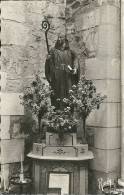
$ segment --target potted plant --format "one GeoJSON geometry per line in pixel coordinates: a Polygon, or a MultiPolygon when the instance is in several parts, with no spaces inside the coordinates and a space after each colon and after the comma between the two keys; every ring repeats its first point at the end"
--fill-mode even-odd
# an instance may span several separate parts
{"type": "Polygon", "coordinates": [[[36,74],[30,86],[25,88],[23,96],[19,97],[21,98],[21,104],[23,104],[25,108],[31,112],[33,116],[35,116],[38,122],[38,136],[40,141],[41,141],[43,134],[41,127],[41,121],[45,116],[46,112],[47,113],[50,106],[50,96],[52,92],[49,87],[49,86],[45,84],[45,83],[41,78],[39,74],[36,74]]]}
{"type": "Polygon", "coordinates": [[[80,80],[78,84],[77,85],[73,85],[71,90],[69,92],[69,97],[66,101],[70,107],[74,109],[77,115],[77,117],[81,119],[83,123],[84,139],[83,141],[85,142],[86,140],[86,120],[89,115],[93,110],[98,109],[99,109],[101,104],[104,100],[106,97],[107,96],[103,96],[99,93],[97,93],[96,88],[92,80],[90,80],[86,79],[83,75],[80,80]]]}

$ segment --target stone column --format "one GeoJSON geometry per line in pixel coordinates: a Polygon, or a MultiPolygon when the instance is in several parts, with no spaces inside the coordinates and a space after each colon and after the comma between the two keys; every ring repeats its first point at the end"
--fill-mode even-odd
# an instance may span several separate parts
{"type": "Polygon", "coordinates": [[[124,188],[124,63],[123,65],[124,61],[124,0],[121,0],[121,179],[118,180],[119,185],[123,186],[124,188]]]}
{"type": "Polygon", "coordinates": [[[120,26],[119,22],[120,18],[120,10],[118,1],[99,1],[99,4],[89,4],[89,6],[82,6],[80,15],[78,15],[79,11],[75,14],[76,18],[76,23],[77,29],[80,33],[86,42],[87,46],[93,54],[93,48],[95,51],[95,57],[88,58],[86,61],[86,77],[93,80],[98,92],[102,94],[107,95],[105,102],[101,105],[100,109],[92,112],[87,120],[87,125],[90,129],[94,130],[94,144],[92,150],[94,153],[94,159],[91,161],[89,174],[91,174],[89,178],[90,179],[89,184],[90,193],[97,193],[98,184],[97,179],[102,177],[104,181],[111,177],[112,181],[120,176],[120,130],[120,86],[120,26]]]}
{"type": "Polygon", "coordinates": [[[96,194],[97,189],[98,185],[97,179],[101,177],[105,180],[108,178],[115,179],[120,176],[120,133],[120,89],[120,22],[120,8],[119,1],[111,1],[101,0],[99,1],[91,2],[84,5],[82,0],[82,5],[79,10],[75,13],[73,17],[75,22],[74,23],[77,35],[80,37],[80,44],[82,40],[87,43],[85,44],[90,52],[90,58],[85,60],[85,73],[87,78],[93,80],[98,92],[107,96],[106,100],[101,106],[99,110],[92,112],[87,120],[87,125],[94,133],[94,144],[92,148],[94,155],[94,159],[91,161],[89,174],[91,174],[89,178],[92,181],[89,181],[89,188],[92,193],[96,194]]]}

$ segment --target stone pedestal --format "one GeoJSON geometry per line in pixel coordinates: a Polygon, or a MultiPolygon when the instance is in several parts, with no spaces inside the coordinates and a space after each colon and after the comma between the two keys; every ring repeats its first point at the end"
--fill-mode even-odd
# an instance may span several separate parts
{"type": "Polygon", "coordinates": [[[68,139],[66,139],[66,145],[60,146],[56,144],[56,135],[54,135],[47,133],[46,138],[46,144],[42,144],[34,143],[33,147],[33,151],[27,155],[33,160],[33,173],[34,185],[33,187],[34,193],[49,194],[53,192],[58,195],[60,191],[62,195],[64,195],[64,193],[69,194],[83,195],[88,193],[88,160],[93,159],[93,153],[90,151],[88,151],[88,145],[86,144],[77,144],[76,141],[76,134],[70,134],[70,139],[68,134],[68,139]],[[73,140],[73,142],[70,141],[73,140]],[[66,182],[64,181],[67,180],[66,182]]]}

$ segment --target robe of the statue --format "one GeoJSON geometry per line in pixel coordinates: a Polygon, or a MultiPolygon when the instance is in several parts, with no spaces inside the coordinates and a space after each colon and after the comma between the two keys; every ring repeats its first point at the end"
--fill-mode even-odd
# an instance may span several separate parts
{"type": "Polygon", "coordinates": [[[67,50],[65,50],[51,49],[49,57],[46,61],[45,66],[45,74],[47,79],[53,90],[54,94],[52,98],[53,98],[52,102],[56,101],[57,98],[62,99],[68,96],[68,93],[72,86],[72,85],[77,84],[77,83],[79,80],[79,76],[80,72],[78,60],[76,57],[75,53],[69,49],[67,50]],[[75,74],[74,72],[75,69],[75,74]]]}

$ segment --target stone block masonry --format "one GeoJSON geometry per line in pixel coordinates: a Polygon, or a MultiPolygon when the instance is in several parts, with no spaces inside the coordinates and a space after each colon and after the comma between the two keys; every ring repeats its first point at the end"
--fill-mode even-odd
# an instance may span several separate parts
{"type": "Polygon", "coordinates": [[[2,30],[1,34],[2,38],[2,70],[6,72],[8,81],[5,89],[9,92],[19,92],[23,91],[24,84],[24,80],[34,76],[33,75],[38,71],[40,71],[44,78],[44,65],[47,53],[47,50],[45,41],[45,37],[44,33],[41,28],[41,24],[43,20],[44,16],[50,17],[50,22],[51,28],[48,35],[49,43],[50,47],[52,47],[56,41],[57,37],[60,32],[65,32],[65,8],[64,3],[60,2],[61,3],[51,1],[42,1],[9,1],[9,3],[5,1],[2,2],[2,30]]]}
{"type": "MultiPolygon", "coordinates": [[[[77,53],[81,67],[81,74],[85,73],[87,78],[93,79],[98,91],[103,94],[107,95],[107,99],[98,112],[93,112],[87,122],[88,126],[94,130],[94,145],[92,149],[95,155],[95,159],[90,163],[90,168],[91,179],[89,189],[96,194],[97,184],[97,178],[101,177],[105,178],[110,177],[114,179],[119,176],[120,160],[120,88],[120,40],[119,36],[120,28],[119,19],[120,15],[119,0],[97,0],[93,1],[85,0],[78,1],[68,0],[67,1],[61,0],[43,0],[41,1],[1,1],[1,24],[2,28],[1,35],[2,42],[1,49],[2,53],[1,68],[2,74],[1,78],[2,86],[3,101],[6,105],[1,108],[2,113],[1,120],[2,121],[1,126],[2,130],[1,132],[2,140],[6,146],[10,146],[15,149],[11,144],[14,144],[23,150],[23,143],[21,143],[21,138],[16,138],[15,133],[13,137],[11,132],[19,130],[18,117],[21,117],[24,113],[17,97],[21,93],[22,93],[25,86],[29,85],[35,73],[40,71],[44,78],[44,65],[47,53],[44,33],[41,29],[41,25],[44,15],[48,17],[50,22],[51,28],[48,35],[49,42],[49,46],[53,47],[59,33],[62,32],[66,32],[71,48],[77,53]],[[89,52],[89,57],[85,57],[82,52],[84,43],[89,52]],[[19,105],[15,108],[15,102],[19,105]],[[12,101],[16,99],[16,100],[13,105],[12,101]]],[[[5,189],[8,184],[8,177],[10,174],[10,170],[15,164],[16,160],[7,164],[2,164],[2,176],[4,175],[2,182],[5,189]]],[[[4,150],[5,156],[9,150],[6,147],[6,153],[4,150]]]]}
{"type": "Polygon", "coordinates": [[[97,179],[101,177],[105,179],[110,175],[112,179],[116,179],[120,174],[120,155],[121,157],[120,148],[120,128],[121,124],[120,117],[120,77],[120,10],[119,1],[103,1],[80,1],[80,6],[74,7],[75,1],[68,1],[68,17],[67,21],[69,30],[68,31],[68,36],[72,46],[78,53],[80,63],[82,72],[83,73],[85,72],[86,77],[93,80],[98,92],[107,95],[107,97],[104,103],[98,111],[92,112],[88,119],[86,123],[91,130],[94,131],[94,141],[92,149],[94,153],[94,160],[92,160],[90,164],[89,179],[89,192],[96,194],[98,189],[98,184],[97,179]],[[82,59],[81,50],[84,41],[85,45],[89,52],[89,57],[85,57],[85,62],[80,59],[82,59]],[[74,37],[78,37],[77,41],[77,45],[74,37]]]}
{"type": "MultiPolygon", "coordinates": [[[[36,72],[40,71],[43,77],[45,77],[44,72],[44,67],[47,51],[44,32],[41,27],[42,22],[45,16],[49,17],[50,23],[51,28],[48,35],[50,49],[54,45],[60,32],[65,32],[65,0],[45,1],[47,0],[39,1],[21,1],[1,1],[1,24],[2,28],[1,35],[1,49],[2,53],[1,60],[1,84],[2,88],[1,101],[1,144],[1,166],[2,188],[8,188],[9,182],[9,177],[13,175],[14,170],[21,159],[21,154],[24,154],[24,140],[22,137],[20,130],[20,120],[24,113],[24,109],[20,102],[19,96],[23,93],[24,87],[28,86],[36,72]]],[[[20,169],[20,166],[17,167],[20,169]]]]}
{"type": "Polygon", "coordinates": [[[105,102],[97,112],[93,112],[88,119],[87,123],[94,131],[94,147],[93,149],[95,158],[90,165],[90,169],[93,170],[94,175],[90,184],[90,189],[92,193],[96,193],[97,185],[97,179],[102,176],[105,180],[110,174],[112,179],[117,179],[120,173],[120,155],[121,157],[120,148],[120,88],[120,25],[119,21],[120,13],[120,9],[113,4],[111,4],[107,1],[103,4],[97,7],[98,11],[99,20],[98,27],[98,37],[97,48],[95,58],[87,59],[86,62],[86,77],[93,79],[99,92],[103,93],[108,96],[105,102]],[[96,180],[96,187],[94,187],[94,181],[92,180],[96,180]]]}
{"type": "Polygon", "coordinates": [[[22,94],[14,93],[7,93],[2,92],[1,95],[1,108],[0,112],[1,116],[1,162],[1,182],[2,188],[7,189],[9,185],[9,177],[11,176],[10,173],[9,169],[10,169],[12,163],[19,162],[20,162],[21,158],[21,154],[23,157],[24,153],[24,138],[21,137],[20,132],[21,134],[20,129],[17,122],[16,121],[12,123],[12,119],[11,119],[13,116],[18,117],[20,117],[24,115],[24,109],[22,105],[20,103],[19,95],[21,95],[22,94]]]}

